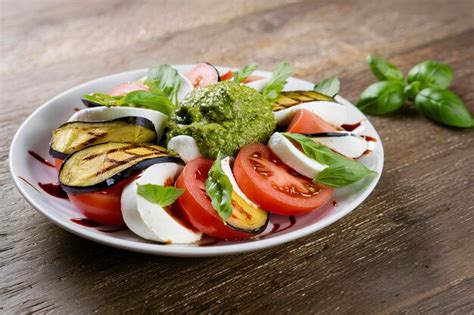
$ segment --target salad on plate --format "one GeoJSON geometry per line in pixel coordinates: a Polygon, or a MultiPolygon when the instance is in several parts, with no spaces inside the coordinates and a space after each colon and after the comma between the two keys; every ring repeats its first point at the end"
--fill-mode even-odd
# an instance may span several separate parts
{"type": "Polygon", "coordinates": [[[347,107],[337,101],[339,80],[332,78],[316,84],[313,90],[286,90],[285,85],[292,72],[288,63],[280,63],[269,77],[255,75],[256,63],[222,74],[210,63],[200,63],[187,73],[181,73],[171,66],[165,64],[150,68],[146,76],[138,81],[121,83],[108,91],[99,91],[82,96],[82,101],[87,108],[79,110],[53,131],[49,149],[58,173],[59,185],[76,208],[90,221],[116,228],[126,227],[140,238],[166,244],[187,244],[199,242],[204,235],[220,240],[238,240],[261,237],[267,226],[270,215],[295,216],[316,211],[332,201],[334,191],[359,181],[375,172],[359,162],[358,158],[371,153],[377,144],[375,139],[364,135],[364,122],[352,122],[347,107]]]}

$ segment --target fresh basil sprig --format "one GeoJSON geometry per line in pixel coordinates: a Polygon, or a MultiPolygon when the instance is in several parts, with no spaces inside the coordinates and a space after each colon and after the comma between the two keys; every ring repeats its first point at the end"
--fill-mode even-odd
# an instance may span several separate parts
{"type": "Polygon", "coordinates": [[[211,199],[212,206],[223,220],[224,224],[232,213],[232,185],[229,179],[225,174],[222,169],[221,161],[222,157],[221,151],[219,152],[214,163],[208,173],[208,176],[205,183],[207,193],[211,199]]]}
{"type": "Polygon", "coordinates": [[[246,79],[258,68],[258,64],[254,63],[252,63],[243,67],[241,70],[235,71],[232,72],[233,76],[233,81],[237,83],[241,83],[242,82],[246,79]]]}
{"type": "Polygon", "coordinates": [[[315,160],[320,163],[328,166],[314,178],[314,181],[331,187],[338,188],[344,187],[354,183],[369,175],[377,172],[371,170],[364,165],[335,152],[326,146],[316,142],[310,138],[300,134],[290,133],[283,133],[283,135],[289,139],[298,143],[301,147],[304,153],[310,158],[315,160]]]}
{"type": "Polygon", "coordinates": [[[167,64],[162,64],[148,69],[147,78],[145,82],[146,85],[149,86],[152,91],[158,94],[162,93],[168,97],[173,103],[178,104],[178,94],[181,84],[181,78],[179,74],[176,69],[171,66],[167,64]]]}
{"type": "Polygon", "coordinates": [[[163,207],[168,206],[172,204],[184,193],[183,189],[176,188],[172,186],[164,186],[152,184],[147,184],[141,185],[137,184],[137,194],[142,197],[151,202],[159,205],[163,207]]]}
{"type": "Polygon", "coordinates": [[[288,77],[289,78],[293,71],[288,63],[284,62],[279,64],[275,69],[272,74],[271,78],[264,88],[262,94],[268,102],[272,102],[276,100],[280,94],[287,82],[288,77]]]}
{"type": "Polygon", "coordinates": [[[82,98],[91,102],[106,106],[123,106],[145,108],[156,110],[168,115],[170,115],[176,106],[171,102],[167,96],[160,92],[156,91],[144,91],[140,90],[138,91],[133,91],[123,96],[112,96],[101,93],[96,93],[83,95],[82,98]]]}
{"type": "Polygon", "coordinates": [[[453,77],[453,70],[447,65],[429,59],[414,66],[408,73],[406,80],[403,79],[403,74],[396,66],[381,58],[370,55],[367,60],[372,73],[381,81],[369,86],[360,96],[356,105],[362,111],[369,114],[382,115],[396,111],[405,104],[407,100],[415,104],[415,108],[426,117],[434,121],[445,125],[464,128],[474,127],[474,120],[469,111],[459,97],[447,89],[451,84],[453,77]]]}
{"type": "Polygon", "coordinates": [[[339,93],[340,87],[340,82],[337,76],[332,77],[324,80],[316,84],[315,83],[314,90],[316,92],[318,92],[326,95],[332,97],[339,93]]]}

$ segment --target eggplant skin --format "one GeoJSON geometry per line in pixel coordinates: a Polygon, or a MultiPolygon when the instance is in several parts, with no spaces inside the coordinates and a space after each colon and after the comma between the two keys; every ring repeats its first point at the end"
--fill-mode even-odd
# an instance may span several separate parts
{"type": "Polygon", "coordinates": [[[228,226],[238,231],[244,232],[250,234],[256,235],[264,231],[268,223],[269,217],[268,212],[262,209],[250,204],[237,194],[234,191],[232,194],[232,209],[233,207],[232,215],[228,218],[226,222],[228,226]]]}
{"type": "MultiPolygon", "coordinates": [[[[169,155],[165,149],[155,145],[111,142],[91,146],[76,152],[68,156],[63,162],[59,171],[59,182],[63,190],[68,193],[77,194],[100,191],[111,187],[122,181],[130,178],[152,165],[160,163],[167,163],[171,162],[181,165],[185,164],[183,160],[178,157],[169,155]],[[101,164],[96,164],[96,168],[92,167],[88,171],[98,171],[98,173],[105,173],[103,168],[107,168],[104,161],[111,158],[106,155],[113,151],[122,150],[125,152],[128,150],[138,149],[143,148],[156,154],[145,154],[143,159],[139,160],[135,163],[129,157],[123,161],[131,164],[127,167],[117,172],[110,172],[110,175],[102,180],[90,184],[84,183],[81,185],[67,185],[62,177],[64,171],[77,170],[82,162],[87,163],[91,160],[97,157],[101,164]],[[83,154],[85,150],[98,152],[91,155],[86,155],[76,160],[77,155],[83,154]],[[75,163],[72,165],[68,164],[75,163]]],[[[116,164],[120,166],[120,161],[110,161],[112,168],[116,166],[116,164]]]]}
{"type": "Polygon", "coordinates": [[[81,98],[82,103],[87,107],[89,108],[96,107],[100,107],[104,105],[94,102],[93,102],[84,98],[81,98]]]}
{"type": "Polygon", "coordinates": [[[233,229],[238,231],[255,235],[262,233],[266,228],[268,224],[270,215],[267,215],[267,217],[265,223],[258,228],[256,229],[245,229],[234,226],[228,222],[227,221],[227,225],[233,229]]]}
{"type": "Polygon", "coordinates": [[[218,82],[222,81],[220,75],[220,74],[217,68],[212,64],[208,62],[203,62],[206,64],[210,66],[214,69],[217,74],[218,82]]]}
{"type": "Polygon", "coordinates": [[[298,91],[286,91],[281,93],[277,99],[272,105],[272,111],[276,112],[293,106],[308,102],[319,101],[335,102],[335,100],[331,97],[318,92],[312,91],[296,90],[298,91]]]}
{"type": "Polygon", "coordinates": [[[49,154],[54,158],[58,158],[63,160],[69,155],[77,151],[89,146],[102,143],[114,141],[121,142],[144,143],[154,143],[158,137],[153,123],[148,118],[133,116],[128,116],[106,121],[99,121],[95,122],[83,121],[75,121],[64,123],[53,131],[53,135],[49,145],[49,154]],[[119,138],[117,135],[113,136],[114,127],[122,129],[124,126],[129,127],[139,126],[147,129],[151,133],[147,136],[142,134],[142,138],[139,142],[133,139],[119,138]],[[65,139],[71,146],[74,143],[73,147],[65,148],[59,149],[56,143],[61,141],[61,132],[64,132],[66,137],[70,139],[65,139]],[[83,137],[84,142],[75,142],[71,141],[70,137],[74,137],[75,133],[83,137]],[[104,129],[111,128],[105,132],[102,129],[102,133],[97,133],[97,131],[102,126],[104,129]]]}

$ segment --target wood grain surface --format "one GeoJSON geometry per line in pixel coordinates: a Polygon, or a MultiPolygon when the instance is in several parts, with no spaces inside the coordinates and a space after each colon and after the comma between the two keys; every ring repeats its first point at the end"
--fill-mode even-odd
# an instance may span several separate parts
{"type": "Polygon", "coordinates": [[[36,211],[20,196],[11,179],[8,168],[8,151],[11,140],[18,127],[34,109],[55,95],[82,82],[108,74],[163,63],[195,63],[203,60],[222,65],[239,66],[252,61],[258,62],[262,69],[271,69],[278,61],[287,60],[296,68],[296,76],[313,81],[337,74],[342,82],[342,95],[353,101],[374,80],[364,60],[369,52],[382,54],[405,70],[424,59],[435,59],[449,64],[456,70],[452,89],[460,95],[470,109],[474,112],[474,2],[427,0],[381,1],[118,1],[1,0],[0,188],[0,313],[10,314],[27,312],[80,313],[154,312],[175,313],[331,313],[354,314],[390,313],[452,313],[465,314],[474,312],[474,131],[446,128],[428,121],[409,108],[388,117],[370,117],[383,139],[386,161],[381,181],[371,196],[350,215],[320,232],[277,247],[249,254],[218,258],[186,259],[147,256],[106,247],[74,236],[56,226],[36,211]]]}

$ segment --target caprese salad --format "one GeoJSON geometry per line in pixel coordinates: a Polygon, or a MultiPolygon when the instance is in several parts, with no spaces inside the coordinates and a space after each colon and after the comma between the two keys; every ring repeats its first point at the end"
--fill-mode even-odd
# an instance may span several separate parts
{"type": "Polygon", "coordinates": [[[219,239],[234,240],[256,237],[265,230],[271,213],[290,216],[316,211],[331,201],[335,189],[350,185],[375,172],[356,160],[363,155],[370,153],[376,146],[375,140],[360,134],[363,128],[345,128],[351,121],[346,107],[334,100],[340,84],[336,77],[317,84],[313,90],[286,91],[285,86],[292,70],[286,62],[278,65],[269,77],[253,75],[258,66],[253,63],[240,69],[221,73],[209,63],[200,63],[187,73],[180,73],[168,64],[150,68],[146,76],[140,80],[122,83],[108,91],[95,92],[83,96],[82,100],[86,107],[72,115],[69,120],[53,131],[49,150],[58,171],[59,183],[77,209],[87,218],[108,226],[126,226],[135,234],[145,239],[165,243],[193,243],[201,239],[204,234],[219,239]]]}

